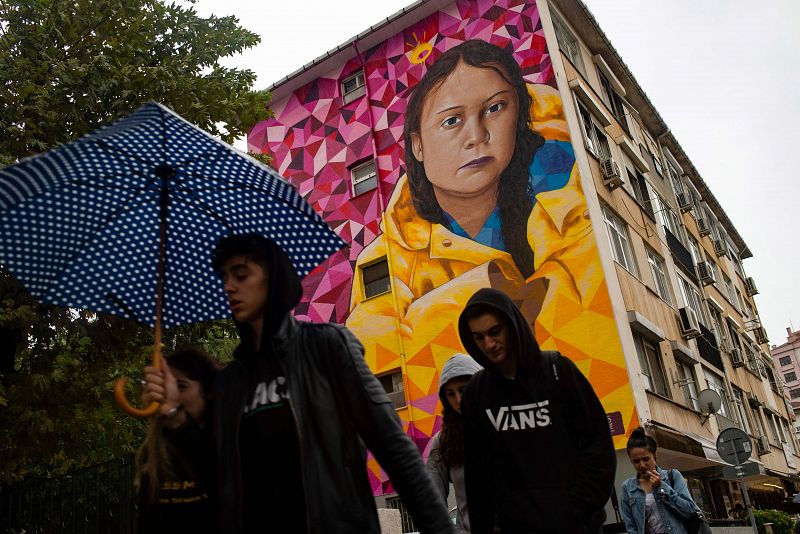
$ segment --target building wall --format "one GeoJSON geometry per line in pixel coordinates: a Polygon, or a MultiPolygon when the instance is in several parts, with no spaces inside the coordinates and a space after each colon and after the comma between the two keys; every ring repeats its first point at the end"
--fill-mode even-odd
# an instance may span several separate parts
{"type": "MultiPolygon", "coordinates": [[[[660,452],[660,458],[668,466],[692,471],[721,465],[713,447],[720,430],[733,426],[746,430],[754,442],[753,460],[786,477],[797,472],[798,444],[793,432],[788,432],[793,415],[787,404],[780,374],[767,356],[767,340],[758,318],[755,283],[746,276],[741,261],[749,251],[689,159],[580,2],[573,0],[540,0],[540,10],[546,4],[560,52],[553,60],[556,77],[563,87],[562,98],[573,106],[575,113],[567,113],[576,139],[579,131],[583,146],[576,146],[576,155],[590,179],[583,182],[596,192],[602,211],[617,222],[616,231],[608,232],[610,253],[616,265],[616,276],[622,308],[628,313],[629,324],[620,325],[623,340],[626,328],[634,340],[634,349],[626,352],[632,383],[643,386],[647,395],[637,398],[637,409],[650,429],[666,428],[699,440],[706,450],[698,458],[678,449],[660,452]],[[723,408],[708,418],[701,413],[697,399],[701,390],[711,388],[721,393],[723,408]],[[681,325],[681,312],[690,307],[699,320],[697,331],[689,332],[681,325]],[[603,173],[601,166],[610,159],[619,169],[623,183],[603,173]],[[619,253],[611,239],[613,234],[622,232],[630,250],[619,253]],[[653,268],[652,256],[662,263],[663,277],[653,268]]],[[[711,504],[711,491],[706,496],[711,504]]]]}
{"type": "MultiPolygon", "coordinates": [[[[454,352],[464,352],[457,333],[457,318],[471,294],[480,287],[499,287],[514,297],[529,320],[543,349],[558,349],[574,361],[591,382],[606,409],[617,446],[623,448],[626,434],[639,423],[632,395],[629,376],[597,243],[606,239],[604,227],[590,217],[550,59],[550,55],[537,6],[529,2],[466,0],[453,3],[337,66],[272,105],[275,117],[256,126],[247,141],[250,147],[273,155],[273,165],[300,191],[349,245],[305,279],[306,297],[296,313],[304,319],[345,322],[365,344],[367,363],[380,377],[400,370],[406,405],[398,410],[410,435],[423,450],[439,427],[438,372],[454,352]],[[469,39],[479,39],[508,51],[519,66],[534,103],[529,112],[534,129],[546,140],[523,177],[533,188],[532,207],[515,221],[534,255],[535,272],[526,274],[509,253],[462,236],[451,226],[421,218],[407,181],[407,157],[403,134],[406,108],[413,88],[443,53],[469,39]],[[386,258],[390,291],[367,296],[363,273],[386,258]],[[374,157],[378,188],[355,195],[351,172],[374,157]],[[363,68],[366,95],[345,104],[342,82],[363,68]]],[[[391,491],[386,475],[372,459],[368,464],[376,494],[391,491]]]]}

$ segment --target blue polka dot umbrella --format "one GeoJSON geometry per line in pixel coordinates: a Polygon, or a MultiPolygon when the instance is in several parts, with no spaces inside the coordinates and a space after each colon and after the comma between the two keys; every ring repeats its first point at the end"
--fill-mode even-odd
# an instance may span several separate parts
{"type": "MultiPolygon", "coordinates": [[[[222,285],[210,266],[213,246],[223,235],[255,233],[272,238],[285,250],[302,278],[345,244],[282,177],[265,165],[219,141],[158,103],[151,102],[124,118],[71,143],[0,169],[0,263],[26,285],[31,294],[42,302],[127,317],[155,328],[156,348],[154,363],[160,367],[160,329],[230,316],[222,285]]],[[[133,415],[150,415],[127,405],[133,415]]],[[[148,407],[152,413],[158,405],[148,407]]]]}

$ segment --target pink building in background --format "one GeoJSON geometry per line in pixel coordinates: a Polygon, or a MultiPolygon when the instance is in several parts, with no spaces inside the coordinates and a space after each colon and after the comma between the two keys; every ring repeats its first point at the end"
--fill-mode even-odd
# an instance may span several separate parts
{"type": "MultiPolygon", "coordinates": [[[[770,352],[776,369],[785,383],[796,418],[800,409],[800,331],[792,331],[792,327],[787,327],[787,342],[777,346],[773,345],[770,352]]],[[[794,423],[795,431],[799,433],[797,418],[794,423]]]]}

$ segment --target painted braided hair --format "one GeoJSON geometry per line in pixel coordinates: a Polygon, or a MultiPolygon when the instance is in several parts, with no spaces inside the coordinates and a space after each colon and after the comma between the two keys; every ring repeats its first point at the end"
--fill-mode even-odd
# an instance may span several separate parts
{"type": "Polygon", "coordinates": [[[462,63],[477,68],[493,70],[512,86],[519,102],[514,152],[510,163],[501,175],[497,201],[505,246],[522,274],[527,277],[533,273],[533,253],[527,241],[527,220],[533,206],[533,193],[529,180],[529,167],[535,153],[544,143],[543,137],[530,129],[530,111],[532,100],[518,64],[509,51],[481,40],[468,40],[446,52],[435,61],[415,87],[408,103],[404,126],[407,172],[411,193],[415,207],[420,216],[432,223],[445,224],[445,215],[435,196],[433,187],[425,172],[424,165],[413,156],[411,134],[420,132],[422,111],[426,97],[443,83],[448,76],[462,63]]]}

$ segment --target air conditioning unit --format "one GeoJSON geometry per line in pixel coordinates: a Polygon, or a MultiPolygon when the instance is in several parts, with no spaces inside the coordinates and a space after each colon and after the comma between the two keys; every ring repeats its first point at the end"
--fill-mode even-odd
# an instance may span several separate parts
{"type": "Polygon", "coordinates": [[[753,330],[757,343],[760,344],[768,343],[769,340],[765,330],[763,327],[758,327],[753,330]]]}
{"type": "Polygon", "coordinates": [[[681,330],[684,337],[688,339],[698,337],[701,335],[699,323],[697,316],[694,310],[687,307],[679,308],[681,330]]]}
{"type": "Polygon", "coordinates": [[[771,451],[770,445],[767,437],[762,435],[757,437],[755,441],[756,441],[756,447],[759,454],[762,455],[770,453],[771,451]]]}
{"type": "Polygon", "coordinates": [[[704,261],[703,261],[696,264],[696,266],[698,277],[703,284],[704,285],[712,284],[716,282],[714,278],[713,271],[709,263],[704,261]]]}
{"type": "Polygon", "coordinates": [[[607,187],[612,190],[623,185],[624,181],[621,175],[619,165],[610,157],[601,161],[601,169],[603,174],[604,184],[607,187]]]}
{"type": "Polygon", "coordinates": [[[677,198],[678,206],[681,212],[684,213],[690,211],[692,208],[691,200],[690,196],[686,193],[678,193],[677,198]]]}
{"type": "Polygon", "coordinates": [[[711,231],[710,227],[704,218],[698,218],[697,221],[698,228],[699,230],[700,236],[705,236],[710,235],[711,231]]]}
{"type": "Polygon", "coordinates": [[[730,350],[731,356],[732,366],[735,368],[741,367],[745,365],[744,357],[740,348],[735,347],[730,350]]]}
{"type": "Polygon", "coordinates": [[[714,241],[714,249],[717,256],[720,257],[727,255],[727,246],[724,240],[718,239],[714,241]]]}
{"type": "Polygon", "coordinates": [[[748,296],[753,296],[759,293],[754,281],[753,277],[747,277],[745,280],[745,286],[746,292],[748,296]]]}

